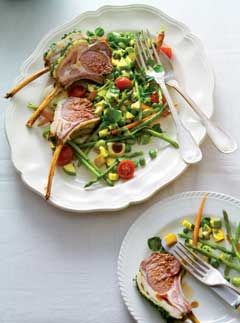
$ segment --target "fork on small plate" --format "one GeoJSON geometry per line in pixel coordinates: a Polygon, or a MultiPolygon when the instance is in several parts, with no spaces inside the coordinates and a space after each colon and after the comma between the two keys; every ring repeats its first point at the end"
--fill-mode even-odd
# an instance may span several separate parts
{"type": "Polygon", "coordinates": [[[140,67],[144,69],[147,76],[154,78],[159,85],[165,97],[172,115],[176,128],[180,151],[182,159],[188,164],[198,163],[202,158],[202,153],[199,147],[195,141],[191,134],[182,122],[174,106],[174,104],[167,88],[164,77],[165,76],[165,72],[163,68],[158,72],[153,69],[154,68],[148,64],[149,59],[157,64],[162,66],[162,64],[158,54],[153,43],[149,32],[135,33],[136,49],[138,57],[137,61],[140,67]]]}
{"type": "Polygon", "coordinates": [[[170,247],[165,246],[167,251],[175,257],[189,273],[202,283],[210,287],[221,297],[232,306],[235,308],[238,308],[240,304],[240,290],[236,288],[227,281],[222,275],[219,270],[213,267],[205,261],[200,257],[186,247],[180,242],[178,241],[174,246],[170,247]]]}

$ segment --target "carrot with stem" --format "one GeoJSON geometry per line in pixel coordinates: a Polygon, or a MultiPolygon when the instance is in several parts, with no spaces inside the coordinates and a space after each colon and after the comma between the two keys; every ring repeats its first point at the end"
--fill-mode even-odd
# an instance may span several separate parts
{"type": "Polygon", "coordinates": [[[203,212],[203,211],[207,197],[207,193],[205,194],[204,194],[201,200],[200,205],[198,209],[198,210],[195,221],[195,225],[193,235],[193,241],[192,245],[195,246],[197,245],[199,234],[200,226],[202,218],[203,212]]]}

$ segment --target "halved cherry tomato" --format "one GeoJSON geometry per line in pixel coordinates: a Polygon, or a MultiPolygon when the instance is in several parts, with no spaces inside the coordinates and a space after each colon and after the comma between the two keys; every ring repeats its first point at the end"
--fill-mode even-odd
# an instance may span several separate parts
{"type": "Polygon", "coordinates": [[[66,145],[62,147],[62,149],[58,159],[57,163],[59,166],[63,166],[69,163],[73,160],[74,155],[73,150],[70,146],[66,145]]]}
{"type": "Polygon", "coordinates": [[[159,97],[157,92],[153,92],[151,95],[150,100],[151,98],[151,103],[159,103],[159,97]]]}
{"type": "Polygon", "coordinates": [[[117,171],[117,172],[120,178],[125,179],[130,179],[134,176],[135,166],[134,162],[131,160],[123,160],[118,164],[117,171]]]}
{"type": "Polygon", "coordinates": [[[162,46],[160,49],[165,55],[169,57],[170,60],[172,57],[172,49],[170,47],[162,46]]]}
{"type": "Polygon", "coordinates": [[[115,80],[115,84],[116,86],[119,90],[123,90],[128,88],[132,88],[132,81],[127,77],[119,77],[115,80]]]}
{"type": "Polygon", "coordinates": [[[82,98],[85,97],[86,90],[85,89],[82,85],[78,84],[78,85],[71,86],[68,90],[68,94],[69,96],[82,98]]]}

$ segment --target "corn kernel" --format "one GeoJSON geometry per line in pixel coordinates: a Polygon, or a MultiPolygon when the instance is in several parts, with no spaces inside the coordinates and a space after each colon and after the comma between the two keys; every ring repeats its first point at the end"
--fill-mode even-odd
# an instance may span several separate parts
{"type": "Polygon", "coordinates": [[[101,155],[105,158],[108,157],[108,152],[105,147],[101,146],[99,146],[99,151],[101,155]]]}
{"type": "Polygon", "coordinates": [[[119,179],[119,175],[116,173],[111,173],[111,171],[108,175],[108,178],[112,181],[117,181],[119,179]]]}
{"type": "Polygon", "coordinates": [[[191,222],[187,220],[183,220],[182,223],[183,227],[188,229],[191,230],[192,230],[192,223],[191,222]]]}
{"type": "Polygon", "coordinates": [[[100,138],[106,137],[109,133],[108,129],[103,129],[98,132],[100,133],[98,133],[100,138]]]}
{"type": "Polygon", "coordinates": [[[165,243],[166,241],[167,246],[171,246],[177,242],[177,236],[173,233],[171,233],[167,235],[164,237],[165,243]]]}
{"type": "Polygon", "coordinates": [[[216,242],[219,242],[224,240],[225,238],[223,229],[213,229],[213,237],[216,242]]]}
{"type": "Polygon", "coordinates": [[[108,167],[112,165],[115,161],[115,158],[108,157],[106,161],[106,163],[108,167]]]}

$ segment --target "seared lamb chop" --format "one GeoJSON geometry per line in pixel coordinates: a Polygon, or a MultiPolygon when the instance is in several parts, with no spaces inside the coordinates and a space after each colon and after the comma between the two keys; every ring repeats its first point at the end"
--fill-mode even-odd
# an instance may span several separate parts
{"type": "Polygon", "coordinates": [[[46,73],[51,69],[52,69],[55,63],[60,57],[64,55],[66,49],[75,41],[84,38],[84,35],[79,31],[73,31],[63,36],[62,39],[54,43],[52,43],[48,50],[45,52],[43,58],[45,63],[45,67],[35,72],[24,79],[13,88],[9,91],[6,93],[5,97],[8,98],[13,96],[28,84],[42,75],[46,73]]]}
{"type": "Polygon", "coordinates": [[[77,80],[86,79],[92,80],[98,83],[102,83],[104,79],[103,76],[107,74],[111,73],[112,69],[111,59],[111,51],[107,44],[102,42],[99,42],[89,46],[89,45],[85,40],[77,42],[78,43],[73,46],[69,49],[67,54],[64,58],[58,65],[55,69],[53,75],[56,79],[63,87],[67,87],[77,80]]]}
{"type": "Polygon", "coordinates": [[[31,116],[27,123],[27,126],[31,127],[35,121],[40,115],[42,111],[46,108],[52,98],[64,87],[68,87],[74,82],[78,80],[86,79],[94,81],[100,83],[104,81],[104,76],[112,71],[111,56],[111,51],[107,44],[103,42],[98,42],[94,44],[89,45],[86,40],[80,39],[73,43],[73,45],[69,47],[64,56],[59,59],[54,64],[53,77],[56,81],[56,86],[50,94],[44,100],[39,106],[37,110],[31,116]]]}
{"type": "Polygon", "coordinates": [[[165,253],[156,253],[151,254],[148,258],[141,262],[139,272],[137,276],[137,285],[139,290],[142,295],[154,304],[159,307],[160,311],[167,317],[176,318],[174,319],[182,320],[191,313],[191,306],[185,298],[182,291],[181,284],[181,278],[182,274],[181,265],[177,259],[173,256],[165,253]]]}
{"type": "Polygon", "coordinates": [[[93,112],[93,107],[92,102],[85,98],[70,97],[59,101],[57,107],[55,111],[53,123],[51,125],[51,133],[57,137],[59,141],[64,142],[68,139],[73,136],[85,135],[92,131],[93,127],[99,122],[99,118],[93,112]]]}
{"type": "Polygon", "coordinates": [[[49,170],[48,180],[45,197],[47,199],[50,197],[52,181],[54,174],[57,161],[63,147],[67,140],[81,134],[86,134],[90,132],[96,125],[99,121],[99,117],[95,116],[93,112],[93,105],[89,100],[85,98],[70,97],[59,102],[55,111],[53,123],[51,125],[51,132],[57,139],[57,145],[52,158],[49,170]]]}

